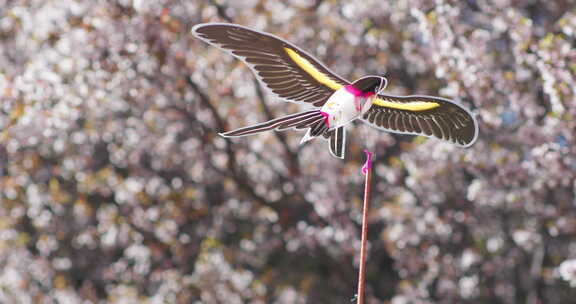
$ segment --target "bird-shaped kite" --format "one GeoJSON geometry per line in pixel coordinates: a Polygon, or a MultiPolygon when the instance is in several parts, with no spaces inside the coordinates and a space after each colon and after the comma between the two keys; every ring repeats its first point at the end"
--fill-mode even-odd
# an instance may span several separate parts
{"type": "Polygon", "coordinates": [[[250,135],[269,130],[308,129],[301,143],[320,136],[329,140],[330,153],[337,157],[344,158],[345,144],[345,125],[354,120],[359,119],[378,129],[396,133],[428,136],[449,141],[459,146],[467,147],[473,144],[477,137],[478,129],[476,120],[470,111],[450,100],[438,97],[414,95],[408,96],[395,96],[382,93],[388,82],[383,76],[365,76],[351,83],[334,73],[309,54],[292,44],[278,37],[234,24],[216,23],[195,24],[191,32],[198,38],[230,53],[248,65],[262,82],[275,94],[286,101],[298,102],[314,105],[315,109],[275,119],[259,124],[238,129],[220,134],[225,137],[236,137],[250,135]]]}

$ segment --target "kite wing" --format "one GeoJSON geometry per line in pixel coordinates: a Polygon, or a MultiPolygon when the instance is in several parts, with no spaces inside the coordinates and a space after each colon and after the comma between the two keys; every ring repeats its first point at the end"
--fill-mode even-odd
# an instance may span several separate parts
{"type": "Polygon", "coordinates": [[[395,133],[418,135],[437,138],[451,142],[459,146],[466,147],[471,146],[476,140],[478,133],[478,126],[475,118],[470,111],[455,103],[447,99],[437,97],[425,96],[395,96],[383,94],[378,94],[378,96],[369,110],[363,115],[362,119],[368,124],[380,129],[395,133]]]}
{"type": "Polygon", "coordinates": [[[210,44],[217,46],[238,58],[248,65],[258,77],[272,92],[288,101],[302,102],[312,104],[320,108],[334,92],[343,86],[348,84],[348,82],[332,72],[312,56],[290,43],[273,35],[253,30],[239,25],[220,23],[203,23],[193,27],[192,32],[196,37],[210,44]]]}

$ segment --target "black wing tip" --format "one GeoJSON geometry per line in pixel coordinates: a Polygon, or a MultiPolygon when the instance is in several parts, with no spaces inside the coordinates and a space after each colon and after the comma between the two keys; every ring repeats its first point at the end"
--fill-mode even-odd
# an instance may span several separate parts
{"type": "Polygon", "coordinates": [[[191,29],[191,34],[197,38],[207,41],[207,37],[205,36],[209,33],[207,33],[211,28],[224,26],[227,27],[242,27],[240,26],[235,24],[229,23],[201,23],[194,25],[191,29]]]}
{"type": "Polygon", "coordinates": [[[472,121],[473,134],[472,134],[471,138],[469,137],[466,139],[462,141],[465,143],[458,143],[458,147],[459,146],[463,148],[468,148],[470,147],[477,141],[479,133],[479,128],[478,123],[476,117],[474,113],[464,108],[469,115],[472,121]]]}
{"type": "Polygon", "coordinates": [[[204,28],[204,27],[212,25],[212,23],[200,23],[195,25],[191,28],[191,32],[194,36],[199,37],[200,33],[200,29],[204,28]]]}
{"type": "Polygon", "coordinates": [[[227,132],[219,132],[218,135],[225,138],[235,137],[234,135],[230,135],[231,131],[227,132]]]}
{"type": "Polygon", "coordinates": [[[203,30],[208,30],[220,27],[224,27],[232,29],[233,28],[239,28],[250,31],[255,32],[266,35],[266,33],[262,33],[256,30],[237,24],[232,23],[212,22],[206,22],[208,23],[203,23],[195,24],[191,29],[191,33],[195,36],[199,38],[204,39],[205,38],[201,36],[207,34],[202,31],[203,30]]]}
{"type": "Polygon", "coordinates": [[[193,33],[197,33],[199,29],[212,26],[239,26],[239,25],[231,23],[226,23],[212,22],[208,22],[206,23],[199,23],[192,26],[191,31],[193,33]]]}
{"type": "Polygon", "coordinates": [[[236,129],[231,131],[218,133],[221,137],[228,138],[236,138],[243,137],[251,135],[257,134],[260,132],[251,133],[247,132],[247,133],[238,132],[243,130],[239,129],[236,129]]]}
{"type": "Polygon", "coordinates": [[[476,143],[478,135],[478,131],[476,128],[476,131],[473,136],[471,140],[464,140],[463,143],[456,143],[456,145],[462,148],[469,148],[476,143]]]}
{"type": "Polygon", "coordinates": [[[454,138],[449,139],[442,137],[442,138],[432,134],[433,135],[413,134],[416,135],[421,135],[432,138],[447,142],[456,146],[460,148],[468,148],[472,146],[477,140],[479,132],[479,129],[475,119],[471,118],[473,119],[472,125],[471,125],[459,130],[464,132],[459,134],[454,138]],[[474,130],[465,130],[472,128],[474,130]]]}
{"type": "Polygon", "coordinates": [[[221,136],[221,137],[228,138],[232,138],[243,137],[249,135],[255,134],[256,133],[252,133],[244,134],[238,131],[242,131],[241,129],[237,129],[235,130],[234,130],[226,132],[221,132],[217,134],[221,136]]]}

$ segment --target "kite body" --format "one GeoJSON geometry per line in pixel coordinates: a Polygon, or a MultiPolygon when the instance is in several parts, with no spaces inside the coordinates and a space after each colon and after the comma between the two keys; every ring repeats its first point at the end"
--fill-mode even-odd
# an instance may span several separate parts
{"type": "Polygon", "coordinates": [[[387,86],[386,78],[379,76],[365,76],[351,83],[332,72],[312,56],[290,43],[278,37],[234,24],[216,23],[206,23],[193,26],[192,33],[197,37],[230,53],[247,64],[265,86],[283,100],[313,105],[316,109],[286,116],[255,125],[238,129],[220,134],[226,137],[236,137],[254,134],[269,130],[307,129],[307,134],[302,138],[302,143],[317,137],[328,139],[331,154],[344,159],[345,143],[345,126],[355,120],[359,119],[372,126],[389,132],[405,134],[420,135],[446,140],[463,147],[468,147],[475,142],[478,132],[477,122],[471,112],[453,101],[444,98],[418,95],[404,96],[387,95],[382,92],[387,86]]]}
{"type": "MultiPolygon", "coordinates": [[[[326,123],[330,129],[341,127],[358,118],[369,110],[373,102],[376,97],[375,92],[364,93],[360,90],[356,89],[353,85],[347,85],[342,88],[337,90],[327,101],[322,107],[320,111],[326,115],[326,123]]],[[[385,79],[382,77],[382,83],[386,83],[385,79]]],[[[373,81],[379,81],[377,78],[373,81]]]]}

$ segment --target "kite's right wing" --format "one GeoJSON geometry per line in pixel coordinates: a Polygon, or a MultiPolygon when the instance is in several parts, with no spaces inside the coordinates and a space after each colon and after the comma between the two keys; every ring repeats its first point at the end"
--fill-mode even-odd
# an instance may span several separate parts
{"type": "Polygon", "coordinates": [[[367,123],[377,128],[396,133],[428,136],[449,141],[459,146],[466,147],[471,146],[476,140],[478,133],[478,125],[476,119],[470,111],[450,100],[438,97],[426,96],[395,96],[383,94],[378,94],[378,98],[374,102],[370,109],[364,114],[362,119],[367,123]]]}

